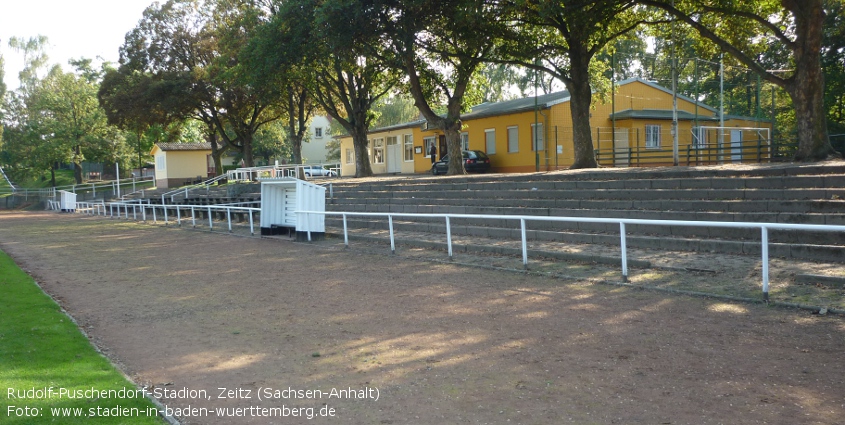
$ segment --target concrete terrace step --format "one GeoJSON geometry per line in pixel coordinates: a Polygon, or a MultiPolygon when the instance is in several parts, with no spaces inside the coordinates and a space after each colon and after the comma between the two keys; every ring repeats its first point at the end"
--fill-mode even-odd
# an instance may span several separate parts
{"type": "Polygon", "coordinates": [[[572,210],[586,210],[657,211],[680,211],[744,213],[765,213],[769,212],[798,213],[816,212],[833,214],[845,212],[845,200],[685,200],[681,203],[677,200],[611,200],[541,199],[475,198],[471,197],[461,198],[433,198],[399,197],[389,198],[343,197],[332,200],[326,207],[330,210],[364,210],[390,212],[425,212],[430,213],[451,207],[462,207],[517,208],[547,210],[558,209],[563,211],[553,215],[560,215],[572,210]]]}
{"type": "MultiPolygon", "coordinates": [[[[791,165],[742,169],[633,169],[541,174],[403,178],[335,184],[334,197],[327,205],[329,211],[501,215],[518,215],[738,222],[791,223],[845,225],[845,162],[822,165],[800,166],[791,165]]],[[[676,226],[628,225],[629,246],[673,251],[714,252],[760,255],[760,230],[676,226]]],[[[829,232],[770,231],[772,256],[845,262],[845,234],[829,232]]],[[[528,238],[536,243],[593,244],[618,245],[619,229],[617,224],[531,222],[527,223],[528,238]]],[[[504,219],[466,220],[452,219],[452,231],[457,237],[487,239],[510,244],[522,238],[518,221],[504,219]]],[[[393,217],[397,233],[445,235],[445,220],[393,217]]],[[[387,228],[387,219],[348,217],[348,228],[361,232],[384,232],[387,228]]],[[[327,225],[341,227],[340,219],[328,217],[327,225]]]]}
{"type": "Polygon", "coordinates": [[[353,204],[336,205],[327,210],[355,212],[376,212],[402,214],[471,214],[494,215],[521,215],[545,217],[585,217],[696,221],[751,222],[834,225],[845,225],[845,212],[829,213],[784,212],[741,212],[719,211],[682,211],[658,210],[593,209],[540,208],[517,206],[512,207],[459,205],[446,206],[440,205],[429,205],[353,204]]]}
{"type": "Polygon", "coordinates": [[[639,178],[635,176],[624,180],[551,180],[547,177],[541,180],[532,180],[520,181],[508,179],[488,180],[463,180],[459,178],[445,181],[437,179],[420,179],[412,181],[408,180],[394,183],[368,183],[357,185],[335,184],[335,192],[342,193],[348,190],[359,192],[373,191],[378,192],[400,190],[404,192],[427,191],[504,190],[550,190],[645,189],[788,189],[814,187],[845,188],[845,174],[833,174],[824,176],[749,177],[696,177],[671,179],[665,177],[657,178],[639,178]]]}
{"type": "Polygon", "coordinates": [[[489,199],[578,199],[651,200],[655,199],[690,200],[763,200],[767,199],[790,200],[802,200],[845,199],[845,187],[828,189],[822,188],[766,189],[724,189],[704,191],[700,189],[650,189],[646,190],[612,189],[572,190],[567,189],[555,190],[548,189],[540,190],[470,190],[460,191],[422,190],[411,192],[402,192],[386,190],[363,192],[358,195],[335,191],[335,197],[339,199],[361,196],[373,199],[407,198],[410,193],[416,198],[445,199],[463,199],[468,198],[489,199]]]}

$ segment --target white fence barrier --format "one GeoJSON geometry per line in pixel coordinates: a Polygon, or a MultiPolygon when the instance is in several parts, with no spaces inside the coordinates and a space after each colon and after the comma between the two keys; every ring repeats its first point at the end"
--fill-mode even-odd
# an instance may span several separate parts
{"type": "Polygon", "coordinates": [[[147,203],[135,202],[114,202],[104,205],[104,210],[102,215],[106,216],[130,219],[130,209],[134,220],[138,220],[139,214],[142,221],[147,221],[148,211],[154,223],[158,223],[160,214],[166,226],[172,221],[181,226],[183,220],[188,220],[189,212],[192,226],[197,227],[197,212],[207,212],[209,230],[213,230],[214,226],[213,217],[213,212],[225,212],[227,220],[228,231],[232,233],[232,214],[242,213],[248,215],[250,234],[254,236],[254,213],[260,213],[260,208],[231,205],[209,205],[205,206],[195,205],[158,205],[147,203]],[[169,219],[174,216],[176,220],[169,219]]]}
{"type": "MultiPolygon", "coordinates": [[[[626,235],[626,225],[684,226],[689,227],[755,228],[761,230],[762,272],[762,288],[764,301],[769,301],[769,230],[784,230],[845,232],[845,226],[837,225],[820,225],[740,222],[690,221],[607,218],[531,216],[509,215],[444,214],[385,213],[340,212],[297,211],[297,215],[321,214],[326,215],[343,216],[344,245],[349,246],[347,220],[347,216],[378,217],[387,217],[388,221],[391,253],[395,253],[395,234],[393,226],[393,217],[424,218],[445,218],[448,253],[449,258],[453,257],[451,230],[451,219],[487,219],[520,220],[523,267],[528,267],[527,221],[538,221],[617,224],[620,226],[620,243],[622,278],[627,283],[628,273],[626,235]]],[[[305,228],[309,242],[311,239],[310,230],[305,228]]]]}

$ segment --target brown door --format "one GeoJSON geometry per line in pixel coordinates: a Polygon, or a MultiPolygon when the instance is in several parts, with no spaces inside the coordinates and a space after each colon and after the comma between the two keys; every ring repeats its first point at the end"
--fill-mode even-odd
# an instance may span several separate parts
{"type": "Polygon", "coordinates": [[[216,175],[216,170],[214,162],[212,155],[207,155],[207,176],[208,178],[215,177],[216,175]]]}
{"type": "Polygon", "coordinates": [[[439,135],[439,155],[440,153],[439,159],[441,159],[448,153],[446,139],[445,135],[441,135],[440,137],[439,135]]]}

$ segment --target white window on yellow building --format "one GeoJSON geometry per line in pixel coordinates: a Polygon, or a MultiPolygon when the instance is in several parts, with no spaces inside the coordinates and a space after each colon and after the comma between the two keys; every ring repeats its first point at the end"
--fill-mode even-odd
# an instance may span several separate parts
{"type": "Polygon", "coordinates": [[[519,151],[518,138],[518,126],[512,126],[507,128],[508,134],[508,153],[514,153],[519,151]]]}
{"type": "Polygon", "coordinates": [[[432,136],[433,137],[425,137],[424,140],[424,153],[426,158],[430,158],[431,147],[435,145],[436,138],[432,136]]]}
{"type": "Polygon", "coordinates": [[[461,138],[461,142],[462,150],[469,150],[469,137],[467,132],[462,132],[460,136],[461,138]]]}
{"type": "Polygon", "coordinates": [[[384,164],[384,138],[373,139],[373,156],[372,163],[377,164],[384,164]]]}
{"type": "Polygon", "coordinates": [[[661,125],[645,125],[645,147],[652,149],[659,149],[661,146],[661,125]]]}
{"type": "Polygon", "coordinates": [[[413,162],[414,158],[413,157],[414,153],[413,152],[413,138],[412,134],[407,134],[403,136],[404,144],[404,162],[413,162]]]}
{"type": "Polygon", "coordinates": [[[485,129],[485,136],[486,152],[489,156],[496,153],[496,142],[495,129],[485,129]]]}
{"type": "Polygon", "coordinates": [[[353,164],[355,161],[354,150],[350,148],[348,148],[347,147],[345,156],[346,162],[346,164],[353,164]]]}
{"type": "Polygon", "coordinates": [[[533,150],[538,151],[544,151],[545,149],[544,130],[543,123],[531,124],[532,130],[532,142],[533,150]]]}

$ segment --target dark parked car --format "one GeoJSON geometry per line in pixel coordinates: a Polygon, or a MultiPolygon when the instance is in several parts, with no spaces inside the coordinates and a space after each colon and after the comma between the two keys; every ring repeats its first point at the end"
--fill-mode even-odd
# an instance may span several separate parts
{"type": "MultiPolygon", "coordinates": [[[[475,150],[470,150],[468,151],[462,151],[462,155],[465,169],[468,172],[476,172],[483,173],[490,170],[490,159],[484,152],[475,150]]],[[[433,175],[446,174],[448,170],[449,155],[448,154],[432,165],[431,171],[433,175]]]]}

